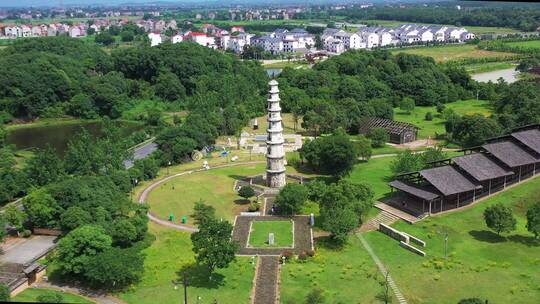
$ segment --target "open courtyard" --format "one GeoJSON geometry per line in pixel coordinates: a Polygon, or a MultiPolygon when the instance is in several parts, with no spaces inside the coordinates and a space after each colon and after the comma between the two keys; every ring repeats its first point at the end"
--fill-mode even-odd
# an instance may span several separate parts
{"type": "Polygon", "coordinates": [[[294,248],[294,222],[285,220],[283,221],[258,221],[256,220],[251,222],[251,228],[248,240],[248,247],[259,248],[275,247],[276,248],[294,248]],[[273,244],[270,243],[270,234],[273,234],[273,244]]]}

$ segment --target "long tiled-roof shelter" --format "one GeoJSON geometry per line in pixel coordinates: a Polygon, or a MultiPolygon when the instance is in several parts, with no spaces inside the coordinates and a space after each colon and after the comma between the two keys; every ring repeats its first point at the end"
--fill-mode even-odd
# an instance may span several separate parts
{"type": "Polygon", "coordinates": [[[389,135],[389,139],[391,143],[400,144],[411,142],[416,140],[418,131],[418,128],[414,125],[408,123],[396,121],[388,119],[379,118],[373,117],[366,117],[361,120],[359,129],[359,133],[364,134],[369,134],[370,131],[377,128],[381,128],[386,130],[389,135]]]}
{"type": "Polygon", "coordinates": [[[418,216],[440,212],[466,205],[482,197],[501,190],[512,184],[540,173],[540,124],[516,129],[511,134],[492,139],[482,146],[462,150],[465,155],[431,163],[435,167],[397,176],[396,180],[389,183],[394,195],[386,202],[391,205],[414,215],[418,216]]]}

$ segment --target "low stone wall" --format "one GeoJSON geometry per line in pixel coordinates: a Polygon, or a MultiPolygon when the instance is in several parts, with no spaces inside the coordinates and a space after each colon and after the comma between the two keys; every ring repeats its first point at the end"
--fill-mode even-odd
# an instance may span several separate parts
{"type": "Polygon", "coordinates": [[[426,247],[426,243],[423,241],[411,235],[404,232],[399,231],[385,224],[381,223],[379,226],[379,231],[387,235],[400,242],[400,246],[412,252],[424,257],[426,254],[425,252],[409,244],[412,243],[422,247],[426,247]]]}
{"type": "Polygon", "coordinates": [[[379,231],[380,231],[398,241],[402,241],[406,243],[409,243],[409,236],[387,225],[383,223],[380,223],[379,227],[379,231]]]}
{"type": "Polygon", "coordinates": [[[37,235],[57,236],[61,235],[62,232],[60,230],[45,228],[33,228],[33,233],[37,235]]]}
{"type": "Polygon", "coordinates": [[[400,246],[401,246],[406,249],[423,257],[427,256],[426,255],[426,253],[421,250],[416,248],[417,247],[412,246],[409,244],[402,241],[400,241],[400,246]]]}

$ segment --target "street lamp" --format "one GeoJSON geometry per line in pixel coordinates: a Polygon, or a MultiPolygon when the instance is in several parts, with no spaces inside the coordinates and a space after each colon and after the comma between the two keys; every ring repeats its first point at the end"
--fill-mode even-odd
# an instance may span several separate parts
{"type": "Polygon", "coordinates": [[[130,198],[133,203],[133,191],[134,187],[138,184],[138,180],[139,179],[135,178],[130,181],[132,181],[132,185],[130,193],[130,198]]]}
{"type": "Polygon", "coordinates": [[[167,166],[167,175],[169,175],[169,170],[171,165],[171,161],[168,161],[167,166]]]}

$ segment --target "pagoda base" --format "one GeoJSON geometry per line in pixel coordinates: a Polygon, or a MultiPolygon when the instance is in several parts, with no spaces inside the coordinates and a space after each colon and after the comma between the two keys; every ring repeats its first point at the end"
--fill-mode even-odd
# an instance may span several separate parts
{"type": "Polygon", "coordinates": [[[285,186],[286,184],[286,176],[285,172],[281,172],[283,173],[267,173],[266,180],[266,186],[272,188],[281,188],[285,186]]]}

